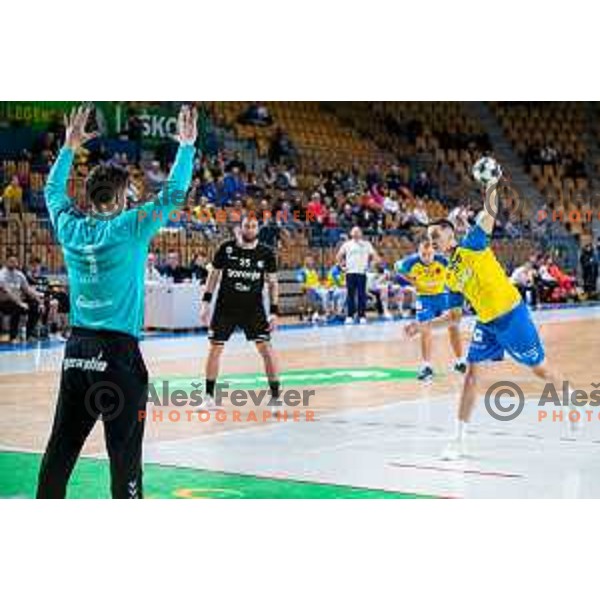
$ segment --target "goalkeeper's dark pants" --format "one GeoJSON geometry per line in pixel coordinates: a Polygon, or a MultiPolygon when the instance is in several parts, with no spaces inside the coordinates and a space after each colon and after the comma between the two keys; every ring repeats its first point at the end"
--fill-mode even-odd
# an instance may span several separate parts
{"type": "Polygon", "coordinates": [[[99,418],[103,421],[105,439],[110,465],[112,498],[134,499],[142,497],[142,444],[145,422],[144,418],[148,392],[148,375],[136,338],[121,333],[74,328],[66,346],[59,392],[53,427],[40,469],[37,492],[37,498],[64,498],[70,476],[86,439],[99,418]]]}

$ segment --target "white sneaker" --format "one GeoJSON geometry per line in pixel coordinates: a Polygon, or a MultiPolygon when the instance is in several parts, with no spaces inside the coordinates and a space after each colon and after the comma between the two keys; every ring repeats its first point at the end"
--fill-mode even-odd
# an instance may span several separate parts
{"type": "Polygon", "coordinates": [[[393,319],[393,315],[388,311],[387,311],[383,313],[383,318],[387,320],[391,320],[393,319]]]}
{"type": "Polygon", "coordinates": [[[367,319],[365,317],[361,317],[359,320],[359,324],[362,325],[366,325],[367,323],[367,319]]]}
{"type": "Polygon", "coordinates": [[[584,413],[585,407],[578,407],[574,405],[569,404],[569,406],[563,407],[563,412],[567,427],[567,434],[569,437],[573,437],[581,433],[584,425],[585,411],[584,413]],[[572,420],[569,416],[571,411],[579,412],[579,420],[572,420]]]}
{"type": "Polygon", "coordinates": [[[222,406],[218,406],[215,401],[213,397],[209,395],[205,395],[202,403],[199,408],[200,411],[207,411],[211,412],[214,411],[223,410],[222,406]]]}
{"type": "Polygon", "coordinates": [[[314,312],[311,318],[311,319],[314,325],[315,324],[317,323],[321,320],[320,316],[318,312],[314,312]]]}
{"type": "Polygon", "coordinates": [[[443,451],[441,455],[441,460],[452,461],[459,460],[467,457],[467,449],[466,444],[464,439],[454,439],[449,443],[443,451]]]}
{"type": "Polygon", "coordinates": [[[279,406],[275,405],[267,404],[267,409],[270,413],[273,416],[277,416],[276,415],[281,413],[282,415],[285,410],[285,407],[281,401],[281,400],[278,401],[282,404],[279,406]]]}
{"type": "Polygon", "coordinates": [[[346,317],[345,321],[345,325],[350,325],[354,324],[354,319],[351,317],[346,317]]]}

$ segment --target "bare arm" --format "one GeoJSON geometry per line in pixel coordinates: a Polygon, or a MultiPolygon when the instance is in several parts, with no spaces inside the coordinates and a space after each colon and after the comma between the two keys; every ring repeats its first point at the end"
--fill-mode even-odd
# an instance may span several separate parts
{"type": "Polygon", "coordinates": [[[486,234],[491,235],[493,231],[499,208],[498,203],[498,198],[495,184],[487,188],[486,193],[487,198],[483,209],[479,214],[476,221],[486,234]]]}
{"type": "Polygon", "coordinates": [[[213,268],[210,272],[207,279],[205,286],[205,293],[213,294],[220,280],[222,272],[220,269],[213,268]]]}

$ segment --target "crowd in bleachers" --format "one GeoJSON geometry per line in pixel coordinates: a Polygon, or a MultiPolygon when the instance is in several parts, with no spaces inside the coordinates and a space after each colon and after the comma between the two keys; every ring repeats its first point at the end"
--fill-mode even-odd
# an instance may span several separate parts
{"type": "MultiPolygon", "coordinates": [[[[383,263],[389,265],[414,248],[413,239],[429,221],[449,215],[463,230],[481,207],[481,196],[470,175],[471,164],[481,153],[490,150],[490,140],[480,124],[465,113],[460,103],[329,103],[322,107],[317,103],[216,103],[205,106],[214,125],[231,128],[239,139],[253,140],[260,160],[249,161],[241,152],[221,148],[198,155],[187,203],[176,218],[168,220],[152,247],[159,271],[163,271],[170,251],[178,251],[184,270],[209,259],[216,244],[227,235],[242,211],[253,211],[262,222],[261,241],[278,247],[281,267],[295,269],[303,265],[306,255],[317,248],[322,278],[334,265],[335,248],[355,225],[378,244],[383,263]],[[227,209],[227,223],[218,219],[220,210],[227,209]]],[[[541,189],[553,184],[560,192],[548,208],[576,203],[574,192],[587,186],[581,138],[582,121],[581,112],[562,105],[549,108],[530,106],[511,108],[499,103],[493,105],[499,120],[541,189]]],[[[0,264],[6,265],[9,248],[28,248],[18,259],[29,265],[35,253],[54,272],[61,264],[47,222],[42,194],[45,177],[57,154],[64,131],[58,119],[27,148],[0,163],[0,215],[22,223],[21,230],[4,221],[0,227],[0,264]]],[[[173,155],[173,143],[168,141],[153,146],[153,156],[142,155],[142,125],[134,104],[128,107],[124,128],[117,140],[100,140],[77,154],[70,192],[84,208],[83,182],[91,166],[101,161],[115,161],[130,171],[130,199],[150,198],[163,188],[173,155]]],[[[518,257],[535,249],[527,235],[536,224],[507,212],[499,217],[496,247],[510,272],[524,261],[518,257]]],[[[535,271],[535,281],[545,281],[545,287],[534,287],[536,299],[563,300],[579,297],[579,287],[570,285],[545,258],[517,273],[535,271]]],[[[592,245],[592,251],[582,255],[586,293],[591,296],[596,293],[597,251],[592,245]]],[[[379,297],[376,305],[384,311],[379,297]]]]}

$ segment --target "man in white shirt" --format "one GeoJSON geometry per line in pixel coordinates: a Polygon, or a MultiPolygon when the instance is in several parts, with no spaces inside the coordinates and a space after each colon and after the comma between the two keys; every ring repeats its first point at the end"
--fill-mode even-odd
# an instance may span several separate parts
{"type": "Polygon", "coordinates": [[[366,302],[367,294],[366,290],[367,280],[366,274],[369,268],[370,262],[379,260],[378,256],[370,242],[363,239],[363,235],[360,227],[354,227],[351,231],[351,239],[347,241],[340,247],[336,259],[338,264],[345,269],[346,274],[347,296],[348,315],[346,319],[346,324],[353,324],[357,311],[360,324],[366,324],[366,302]]]}
{"type": "Polygon", "coordinates": [[[42,298],[29,284],[25,275],[18,268],[18,258],[11,254],[7,259],[6,266],[0,270],[0,319],[3,313],[10,315],[10,341],[15,344],[18,340],[19,324],[22,315],[27,315],[27,327],[26,332],[27,338],[32,338],[42,307],[42,298]]]}

